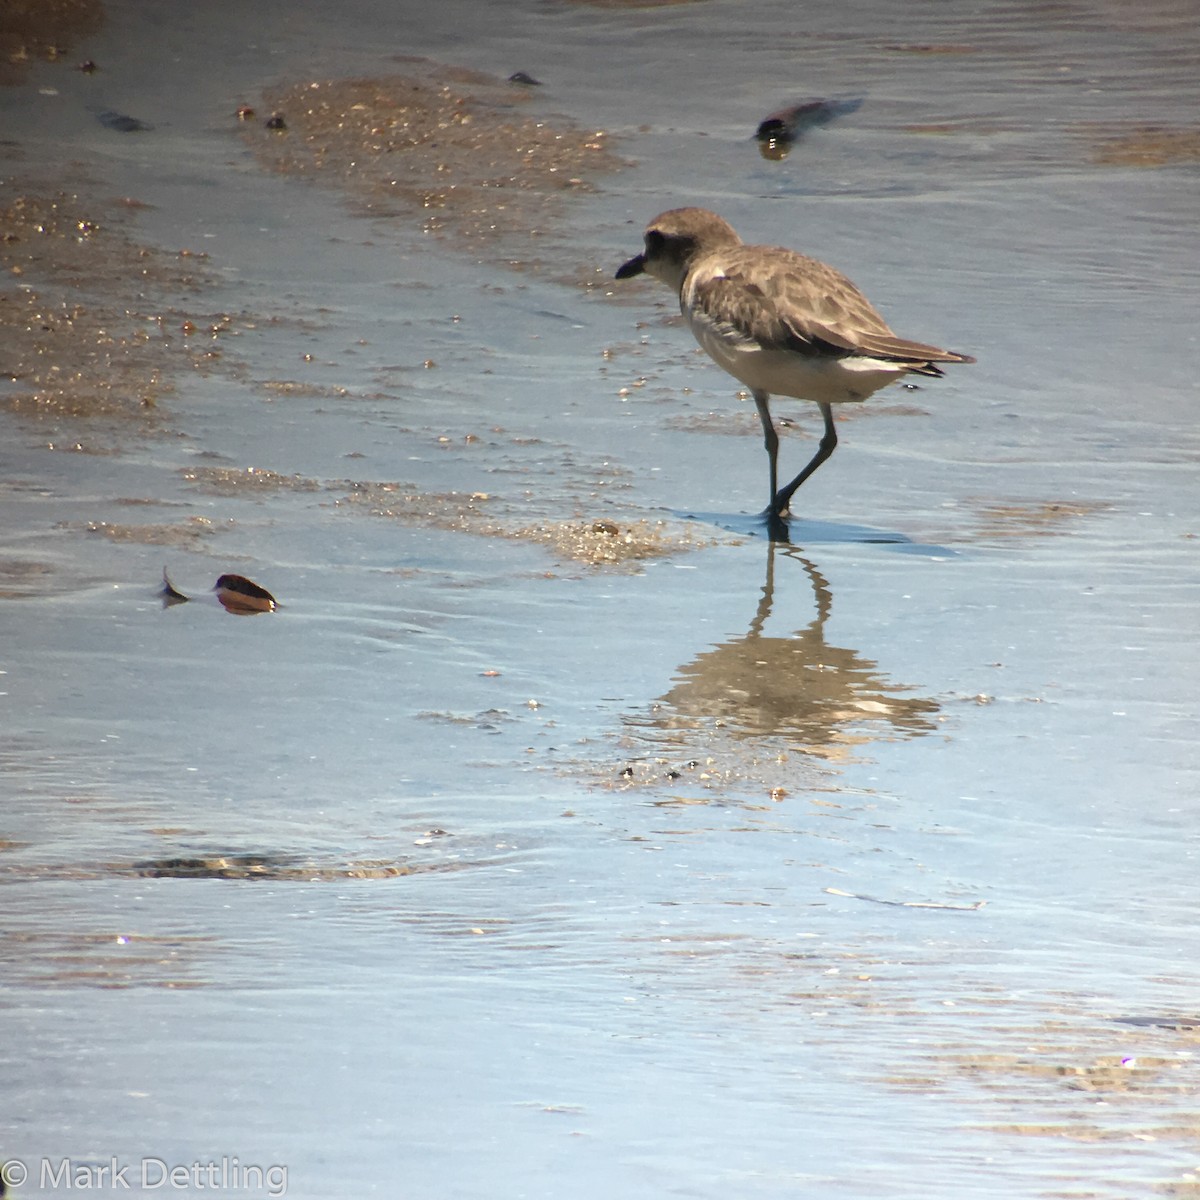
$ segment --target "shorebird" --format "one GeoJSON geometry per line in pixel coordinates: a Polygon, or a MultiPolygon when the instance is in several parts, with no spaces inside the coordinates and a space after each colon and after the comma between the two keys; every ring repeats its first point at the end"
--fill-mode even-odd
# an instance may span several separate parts
{"type": "Polygon", "coordinates": [[[824,263],[780,246],[746,245],[726,220],[706,209],[688,207],[664,211],[649,224],[644,236],[645,249],[616,270],[617,280],[647,273],[678,292],[681,311],[698,343],[719,366],[751,390],[762,426],[770,469],[770,502],[765,515],[776,520],[787,514],[793,494],[832,454],[838,442],[831,406],[865,400],[879,389],[909,374],[938,377],[944,374],[937,363],[973,363],[972,357],[897,337],[877,311],[848,278],[824,263]],[[814,457],[792,481],[780,489],[777,476],[778,438],[768,407],[772,394],[816,403],[824,419],[824,432],[814,457]]]}

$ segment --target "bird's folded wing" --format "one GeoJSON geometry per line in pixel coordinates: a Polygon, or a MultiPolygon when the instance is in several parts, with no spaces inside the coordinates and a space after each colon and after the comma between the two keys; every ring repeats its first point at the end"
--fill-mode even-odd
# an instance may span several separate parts
{"type": "Polygon", "coordinates": [[[858,336],[855,352],[892,361],[921,363],[954,362],[970,363],[976,361],[972,358],[952,351],[890,335],[863,333],[858,336]]]}
{"type": "Polygon", "coordinates": [[[974,361],[967,356],[896,336],[881,316],[847,278],[823,262],[781,250],[773,270],[763,273],[760,259],[754,273],[740,268],[736,252],[723,254],[724,260],[708,269],[698,267],[687,282],[685,298],[705,321],[721,328],[726,335],[760,347],[811,355],[858,355],[911,363],[974,361]]]}
{"type": "Polygon", "coordinates": [[[731,346],[742,342],[747,349],[783,350],[801,354],[841,353],[854,350],[854,345],[832,328],[824,328],[817,323],[783,311],[775,298],[757,282],[731,273],[698,278],[694,274],[682,298],[684,311],[690,313],[690,319],[712,328],[731,346]]]}
{"type": "Polygon", "coordinates": [[[753,271],[740,269],[735,254],[708,269],[696,268],[685,286],[684,304],[707,323],[721,327],[725,334],[766,349],[777,349],[802,354],[828,354],[863,353],[861,339],[867,333],[896,340],[882,318],[845,278],[818,261],[783,253],[776,269],[763,272],[761,259],[753,271]]]}

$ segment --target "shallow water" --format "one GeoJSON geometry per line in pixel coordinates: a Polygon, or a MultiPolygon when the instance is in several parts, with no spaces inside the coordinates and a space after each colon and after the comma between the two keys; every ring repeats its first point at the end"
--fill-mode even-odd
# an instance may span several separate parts
{"type": "MultiPolygon", "coordinates": [[[[83,288],[90,311],[130,345],[108,349],[105,416],[16,401],[26,382],[0,385],[0,737],[2,938],[0,1154],[30,1168],[15,1196],[67,1190],[40,1172],[67,1159],[92,1182],[104,1164],[226,1165],[224,1190],[280,1195],[280,1174],[246,1182],[237,1167],[283,1168],[287,1195],[1118,1197],[1189,1194],[1196,1186],[1196,910],[1197,442],[1187,350],[1195,347],[1197,30],[1188,4],[988,4],[963,17],[938,4],[847,4],[797,17],[793,4],[340,6],[327,10],[212,4],[179,11],[114,0],[100,33],[0,92],[4,201],[67,189],[99,224],[9,281],[13,298],[83,288]],[[842,420],[839,453],[799,494],[790,545],[770,546],[756,520],[767,475],[752,404],[693,348],[664,291],[610,282],[653,213],[684,201],[718,208],[748,239],[788,243],[845,269],[901,331],[979,358],[916,392],[894,387],[842,420]],[[405,72],[415,56],[504,78],[520,69],[543,81],[513,111],[605,133],[625,167],[568,192],[538,239],[461,240],[336,178],[269,173],[235,110],[277,85],[405,72]],[[768,161],[751,135],[782,105],[821,95],[864,102],[768,161]],[[278,613],[234,618],[208,590],[223,572],[245,574],[280,599],[278,613]],[[190,603],[163,607],[163,567],[190,603]],[[104,112],[152,126],[123,133],[104,112]]],[[[811,450],[813,414],[782,404],[784,471],[811,450]]],[[[47,356],[83,370],[82,314],[47,356]]],[[[200,1175],[168,1190],[215,1191],[200,1175]]]]}

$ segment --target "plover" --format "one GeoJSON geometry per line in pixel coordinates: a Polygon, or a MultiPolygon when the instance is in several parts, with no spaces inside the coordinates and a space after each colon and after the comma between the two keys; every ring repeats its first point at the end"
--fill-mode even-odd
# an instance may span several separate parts
{"type": "Polygon", "coordinates": [[[681,311],[699,344],[717,364],[751,390],[761,423],[770,464],[770,502],[766,515],[777,518],[787,513],[793,494],[832,454],[838,441],[832,413],[834,404],[864,401],[876,391],[908,374],[942,376],[938,363],[974,363],[972,357],[897,337],[881,316],[849,279],[825,263],[782,247],[745,244],[727,221],[711,211],[689,206],[661,213],[646,227],[645,249],[617,270],[617,280],[648,273],[678,292],[681,311]],[[824,419],[824,433],[812,461],[782,489],[777,480],[778,437],[768,408],[772,394],[814,402],[824,419]]]}

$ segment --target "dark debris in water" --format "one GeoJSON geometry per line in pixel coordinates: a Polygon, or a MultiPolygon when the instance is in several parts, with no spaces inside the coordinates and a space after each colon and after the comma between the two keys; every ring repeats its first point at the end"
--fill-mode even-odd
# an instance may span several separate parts
{"type": "Polygon", "coordinates": [[[458,712],[425,710],[417,714],[418,719],[457,726],[469,727],[485,732],[498,732],[500,726],[515,722],[516,718],[510,711],[503,709],[491,708],[474,714],[458,712]]]}
{"type": "Polygon", "coordinates": [[[361,861],[331,865],[286,855],[233,854],[217,856],[182,856],[145,860],[126,865],[110,864],[112,872],[151,878],[299,881],[305,882],[392,878],[429,870],[447,869],[447,864],[413,864],[382,860],[361,861]]]}
{"type": "MultiPolygon", "coordinates": [[[[8,864],[4,872],[5,880],[98,880],[113,876],[154,879],[294,882],[309,883],[392,879],[411,875],[459,871],[489,865],[486,855],[465,855],[457,848],[444,854],[428,849],[453,838],[445,829],[433,827],[411,842],[429,857],[422,859],[402,857],[344,857],[336,851],[319,855],[278,851],[168,854],[144,859],[8,864]]],[[[0,931],[0,950],[5,935],[0,931]]]]}
{"type": "Polygon", "coordinates": [[[132,116],[112,110],[103,110],[96,113],[96,117],[100,124],[106,128],[115,132],[130,133],[150,131],[153,127],[146,123],[132,116]]]}
{"type": "Polygon", "coordinates": [[[841,100],[809,99],[784,107],[769,115],[760,122],[755,133],[763,157],[776,161],[783,159],[789,152],[792,145],[808,131],[826,124],[836,118],[857,111],[863,103],[862,97],[841,100]]]}
{"type": "Polygon", "coordinates": [[[1200,1016],[1175,1014],[1158,1014],[1154,1015],[1136,1015],[1113,1018],[1119,1023],[1137,1027],[1156,1028],[1194,1032],[1200,1032],[1200,1016]]]}

